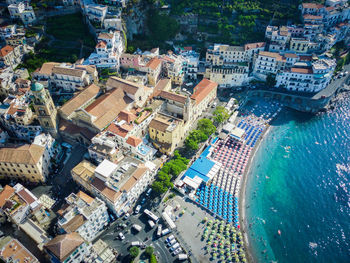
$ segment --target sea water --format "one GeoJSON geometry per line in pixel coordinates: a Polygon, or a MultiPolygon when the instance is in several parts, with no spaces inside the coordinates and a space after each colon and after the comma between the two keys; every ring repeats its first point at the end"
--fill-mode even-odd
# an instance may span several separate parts
{"type": "Polygon", "coordinates": [[[258,262],[345,262],[350,262],[350,167],[350,95],[339,100],[334,110],[329,112],[315,115],[310,115],[289,110],[283,110],[272,124],[269,132],[257,152],[248,176],[246,195],[246,213],[248,226],[247,230],[253,254],[258,262]]]}

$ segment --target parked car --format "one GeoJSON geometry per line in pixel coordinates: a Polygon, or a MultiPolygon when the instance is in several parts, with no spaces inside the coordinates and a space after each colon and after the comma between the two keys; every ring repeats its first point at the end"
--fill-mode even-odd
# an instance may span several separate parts
{"type": "Polygon", "coordinates": [[[129,212],[128,214],[127,212],[124,217],[124,219],[128,219],[130,216],[129,212]]]}
{"type": "Polygon", "coordinates": [[[166,240],[166,242],[170,242],[171,240],[175,239],[174,235],[170,235],[166,240]]]}
{"type": "Polygon", "coordinates": [[[170,251],[174,251],[180,247],[180,244],[179,243],[175,243],[171,248],[170,246],[170,251]]]}
{"type": "Polygon", "coordinates": [[[120,231],[119,235],[118,235],[121,240],[124,240],[125,238],[124,234],[121,232],[120,231]]]}
{"type": "Polygon", "coordinates": [[[172,246],[177,242],[176,239],[171,239],[173,240],[169,241],[167,245],[170,247],[172,246]]]}
{"type": "Polygon", "coordinates": [[[149,196],[151,194],[152,190],[152,188],[149,188],[146,193],[146,196],[149,196]]]}
{"type": "Polygon", "coordinates": [[[134,229],[138,232],[139,232],[143,229],[142,228],[140,225],[134,224],[132,226],[133,230],[134,229]]]}
{"type": "Polygon", "coordinates": [[[156,225],[155,224],[152,220],[148,220],[148,223],[151,229],[152,228],[156,225]]]}
{"type": "Polygon", "coordinates": [[[138,214],[139,213],[141,209],[141,205],[137,205],[139,206],[136,206],[135,210],[135,214],[138,214]]]}
{"type": "Polygon", "coordinates": [[[157,230],[157,235],[159,238],[162,234],[162,224],[159,224],[157,230]]]}
{"type": "Polygon", "coordinates": [[[174,256],[178,255],[181,251],[182,253],[182,248],[180,248],[176,249],[173,253],[173,257],[174,256]]]}

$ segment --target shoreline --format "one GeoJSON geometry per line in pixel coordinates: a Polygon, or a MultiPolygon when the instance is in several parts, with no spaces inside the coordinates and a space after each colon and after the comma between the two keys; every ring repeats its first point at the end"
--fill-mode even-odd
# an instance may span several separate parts
{"type": "Polygon", "coordinates": [[[246,213],[245,209],[246,203],[245,197],[246,199],[246,189],[248,176],[251,169],[252,162],[254,161],[256,152],[259,149],[262,142],[270,131],[271,127],[270,123],[268,127],[265,131],[264,131],[258,144],[254,147],[253,152],[248,162],[247,168],[244,173],[243,176],[243,181],[242,186],[240,190],[239,197],[239,203],[240,219],[239,217],[240,226],[243,237],[244,242],[243,242],[247,257],[247,261],[252,263],[257,261],[253,255],[252,250],[247,231],[248,227],[246,217],[246,213]]]}

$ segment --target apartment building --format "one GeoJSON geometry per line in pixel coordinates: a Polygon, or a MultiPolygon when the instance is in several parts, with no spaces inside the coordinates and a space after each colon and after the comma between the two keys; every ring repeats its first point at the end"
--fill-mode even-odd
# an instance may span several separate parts
{"type": "Polygon", "coordinates": [[[155,173],[155,166],[153,163],[149,162],[144,163],[137,159],[130,157],[125,157],[122,161],[117,164],[112,163],[106,159],[95,169],[95,176],[92,182],[92,190],[95,196],[97,196],[103,200],[111,210],[114,213],[118,216],[120,216],[129,211],[133,206],[140,195],[150,183],[155,173]]]}
{"type": "Polygon", "coordinates": [[[215,66],[206,68],[205,77],[214,82],[218,83],[220,88],[224,88],[239,87],[244,85],[248,83],[249,79],[248,77],[249,73],[249,69],[248,65],[238,65],[237,64],[233,65],[224,67],[217,67],[215,66]]]}
{"type": "Polygon", "coordinates": [[[50,84],[51,88],[61,89],[66,92],[74,92],[93,83],[95,78],[95,74],[91,74],[85,69],[81,67],[66,64],[62,63],[63,64],[57,65],[52,67],[52,72],[50,78],[50,84]]]}
{"type": "Polygon", "coordinates": [[[254,74],[260,78],[265,78],[270,74],[276,74],[279,70],[283,70],[285,66],[286,60],[283,56],[276,52],[260,51],[254,65],[253,74],[254,74]]]}
{"type": "Polygon", "coordinates": [[[288,43],[290,39],[291,35],[291,33],[287,27],[285,26],[278,27],[276,26],[267,26],[265,33],[265,37],[269,40],[269,51],[272,52],[278,52],[283,51],[288,47],[288,43]]]}
{"type": "Polygon", "coordinates": [[[62,235],[58,235],[48,242],[44,247],[49,256],[52,263],[78,263],[83,262],[86,257],[89,257],[91,245],[87,242],[78,234],[78,233],[75,232],[71,233],[62,235]]]}
{"type": "Polygon", "coordinates": [[[155,57],[153,58],[151,58],[147,64],[139,70],[147,72],[147,75],[148,81],[151,86],[155,86],[157,83],[161,72],[162,66],[161,60],[155,57]]]}
{"type": "Polygon", "coordinates": [[[31,7],[28,3],[20,2],[16,4],[12,4],[8,5],[8,10],[12,19],[20,20],[22,21],[24,25],[29,25],[35,22],[36,21],[36,17],[32,5],[31,7]]]}
{"type": "Polygon", "coordinates": [[[330,81],[334,70],[336,65],[335,60],[327,59],[320,59],[310,63],[302,62],[298,62],[293,65],[293,67],[285,71],[278,73],[276,77],[276,87],[283,88],[293,91],[314,93],[326,88],[330,81]]]}
{"type": "Polygon", "coordinates": [[[86,241],[90,242],[107,226],[109,221],[109,217],[105,203],[98,198],[93,198],[81,191],[76,194],[72,193],[67,197],[65,198],[67,205],[60,209],[59,212],[60,216],[57,223],[59,231],[62,233],[71,233],[76,232],[86,241]]]}
{"type": "Polygon", "coordinates": [[[45,148],[41,146],[34,144],[26,144],[18,146],[10,147],[6,147],[0,148],[0,177],[10,179],[19,179],[27,182],[34,183],[45,182],[48,175],[50,161],[45,154],[45,148]]]}
{"type": "Polygon", "coordinates": [[[111,33],[100,33],[98,36],[98,42],[95,48],[95,52],[90,55],[88,59],[84,61],[84,65],[95,65],[99,68],[109,68],[113,70],[119,70],[120,64],[120,57],[123,51],[123,46],[121,36],[119,31],[115,31],[111,33]]]}
{"type": "Polygon", "coordinates": [[[184,75],[190,80],[195,80],[197,79],[197,75],[199,63],[199,53],[192,51],[187,51],[189,52],[184,52],[181,54],[185,60],[183,66],[184,75]]]}
{"type": "Polygon", "coordinates": [[[221,66],[225,64],[231,63],[244,62],[245,60],[245,51],[243,46],[232,46],[220,44],[215,44],[214,46],[210,46],[207,50],[206,55],[206,62],[212,65],[213,66],[221,66]]]}
{"type": "Polygon", "coordinates": [[[92,193],[92,186],[91,184],[94,177],[94,173],[96,168],[96,166],[86,160],[83,160],[71,170],[71,174],[74,181],[79,185],[80,185],[90,193],[92,193]]]}

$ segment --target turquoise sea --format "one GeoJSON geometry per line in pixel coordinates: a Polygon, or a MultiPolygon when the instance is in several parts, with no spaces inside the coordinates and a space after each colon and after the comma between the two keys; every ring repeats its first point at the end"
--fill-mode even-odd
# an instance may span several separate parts
{"type": "Polygon", "coordinates": [[[272,124],[270,130],[257,152],[248,176],[246,195],[246,214],[249,227],[247,229],[253,253],[258,262],[333,262],[350,262],[350,124],[350,95],[338,101],[335,109],[329,112],[316,115],[310,115],[289,110],[283,110],[272,124]]]}

